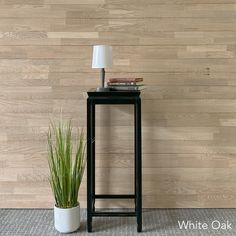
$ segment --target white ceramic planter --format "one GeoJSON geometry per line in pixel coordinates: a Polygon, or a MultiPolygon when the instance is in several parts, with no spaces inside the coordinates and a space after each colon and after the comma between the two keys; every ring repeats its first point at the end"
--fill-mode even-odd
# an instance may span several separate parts
{"type": "Polygon", "coordinates": [[[61,233],[68,233],[76,231],[80,226],[80,206],[78,203],[78,206],[71,208],[66,209],[60,208],[56,208],[58,207],[54,206],[54,223],[56,230],[60,232],[61,233]]]}

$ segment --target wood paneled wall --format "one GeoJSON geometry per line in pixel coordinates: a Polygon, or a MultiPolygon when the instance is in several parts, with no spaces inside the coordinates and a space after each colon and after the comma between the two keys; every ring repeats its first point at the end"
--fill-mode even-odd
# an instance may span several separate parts
{"type": "MultiPolygon", "coordinates": [[[[236,201],[236,0],[0,0],[0,165],[0,207],[53,207],[53,199],[47,179],[48,172],[46,156],[46,133],[50,117],[58,118],[62,109],[65,118],[73,118],[73,126],[86,127],[86,90],[100,84],[98,71],[91,69],[92,44],[113,44],[114,66],[107,73],[107,77],[142,76],[149,87],[142,93],[143,137],[143,207],[236,207],[236,201]]],[[[133,190],[133,108],[126,106],[98,107],[97,112],[97,192],[128,193],[133,190]]],[[[86,175],[80,193],[81,206],[86,207],[86,175]]],[[[129,202],[121,201],[113,203],[98,202],[98,206],[131,206],[129,202]]]]}

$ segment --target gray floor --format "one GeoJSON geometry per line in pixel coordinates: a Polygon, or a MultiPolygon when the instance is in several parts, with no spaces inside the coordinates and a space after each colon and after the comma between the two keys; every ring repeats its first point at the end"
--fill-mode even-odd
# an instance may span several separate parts
{"type": "MultiPolygon", "coordinates": [[[[77,235],[110,235],[108,236],[117,235],[150,235],[173,236],[201,236],[199,235],[206,236],[219,235],[223,236],[232,235],[236,236],[236,209],[144,209],[143,216],[143,233],[139,234],[136,233],[136,225],[135,218],[131,217],[132,218],[94,218],[93,225],[94,233],[87,234],[86,229],[86,210],[82,208],[81,221],[81,226],[77,233],[68,234],[72,236],[77,235]],[[194,229],[180,229],[178,222],[190,220],[193,222],[207,223],[209,227],[205,229],[198,230],[194,229]],[[212,229],[211,225],[214,220],[220,221],[222,227],[225,227],[224,223],[228,221],[231,225],[231,229],[212,229]]],[[[53,211],[44,209],[40,210],[18,209],[0,209],[0,235],[6,236],[35,235],[33,236],[62,235],[57,233],[53,225],[53,211]]],[[[218,227],[217,221],[213,227],[218,227]]]]}

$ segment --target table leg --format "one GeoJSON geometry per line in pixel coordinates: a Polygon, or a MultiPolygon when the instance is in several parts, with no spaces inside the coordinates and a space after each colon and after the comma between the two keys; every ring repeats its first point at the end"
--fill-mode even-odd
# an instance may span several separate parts
{"type": "Polygon", "coordinates": [[[93,201],[92,210],[94,213],[95,209],[95,104],[93,104],[92,107],[92,131],[91,129],[92,135],[92,197],[93,201]]]}
{"type": "Polygon", "coordinates": [[[92,232],[92,178],[91,176],[92,172],[92,103],[90,99],[87,99],[87,228],[88,232],[92,232]]]}
{"type": "Polygon", "coordinates": [[[137,226],[137,230],[138,232],[142,232],[142,157],[141,159],[142,152],[141,154],[142,149],[142,145],[141,128],[141,100],[137,99],[135,106],[135,155],[135,188],[136,202],[136,206],[137,226]]]}

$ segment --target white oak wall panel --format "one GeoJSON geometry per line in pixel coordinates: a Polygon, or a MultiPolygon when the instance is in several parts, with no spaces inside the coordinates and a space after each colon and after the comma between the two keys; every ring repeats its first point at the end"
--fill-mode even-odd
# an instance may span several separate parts
{"type": "MultiPolygon", "coordinates": [[[[53,199],[47,179],[48,171],[46,156],[46,134],[50,118],[54,117],[59,118],[61,110],[66,118],[72,118],[74,127],[86,127],[86,90],[99,85],[99,72],[91,69],[92,44],[113,44],[114,66],[107,73],[108,77],[138,76],[143,78],[148,87],[142,94],[143,156],[143,207],[236,207],[236,201],[236,0],[0,0],[0,168],[0,207],[53,207],[53,199]]],[[[97,107],[97,138],[96,142],[97,154],[97,180],[96,191],[102,193],[130,193],[133,189],[133,110],[130,106],[97,107]]],[[[97,203],[99,207],[115,206],[132,206],[130,201],[102,201],[97,203]]],[[[81,206],[86,207],[86,175],[80,193],[81,206]]]]}

